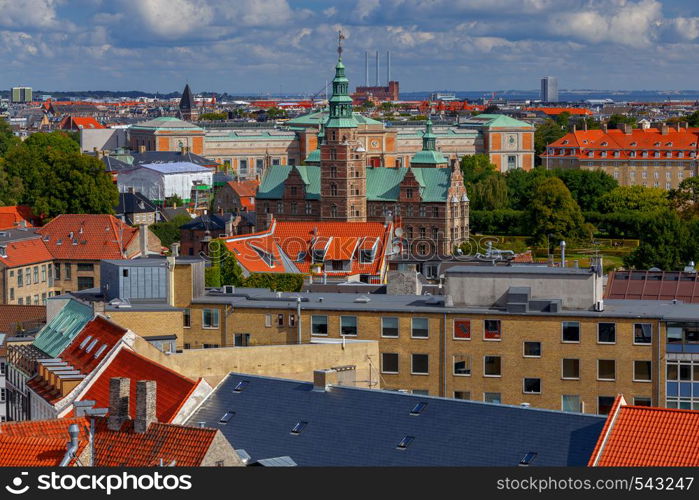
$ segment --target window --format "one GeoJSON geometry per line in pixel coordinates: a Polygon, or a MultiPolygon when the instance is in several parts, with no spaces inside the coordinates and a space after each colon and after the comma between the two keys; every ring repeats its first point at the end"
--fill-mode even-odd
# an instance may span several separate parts
{"type": "Polygon", "coordinates": [[[72,264],[68,263],[66,263],[65,266],[65,280],[71,280],[72,278],[72,264]]]}
{"type": "Polygon", "coordinates": [[[235,415],[235,411],[228,411],[220,418],[219,423],[223,424],[227,424],[235,415]]]}
{"type": "Polygon", "coordinates": [[[407,449],[408,446],[414,441],[415,437],[413,436],[406,436],[398,443],[397,448],[402,450],[407,449]]]}
{"type": "Polygon", "coordinates": [[[579,413],[582,409],[581,406],[580,395],[562,395],[562,405],[561,407],[562,411],[579,413]]]}
{"type": "Polygon", "coordinates": [[[306,202],[305,205],[305,214],[307,215],[311,215],[312,213],[312,205],[310,202],[306,202]]]}
{"type": "Polygon", "coordinates": [[[17,277],[17,287],[19,288],[23,287],[23,275],[22,270],[18,270],[17,277]]]}
{"type": "Polygon", "coordinates": [[[356,316],[341,316],[340,329],[340,334],[344,336],[357,336],[357,320],[356,316]]]}
{"type": "Polygon", "coordinates": [[[381,372],[384,373],[396,374],[399,373],[399,355],[396,353],[382,353],[381,364],[381,372]]]}
{"type": "Polygon", "coordinates": [[[541,378],[523,378],[523,392],[526,394],[541,394],[541,378]]]}
{"type": "Polygon", "coordinates": [[[188,328],[192,327],[191,326],[191,309],[187,308],[185,308],[183,312],[183,327],[188,328]]]}
{"type": "Polygon", "coordinates": [[[35,305],[39,305],[39,295],[37,294],[35,294],[33,298],[33,304],[35,305]]]}
{"type": "Polygon", "coordinates": [[[308,424],[308,422],[304,421],[298,421],[291,430],[290,432],[291,434],[296,435],[300,434],[305,428],[308,424]]]}
{"type": "Polygon", "coordinates": [[[332,183],[330,185],[330,195],[333,196],[337,196],[337,192],[338,193],[336,184],[332,183]]]}
{"type": "Polygon", "coordinates": [[[313,315],[311,319],[311,326],[312,330],[311,331],[312,335],[328,335],[328,327],[327,316],[321,316],[313,315]]]}
{"type": "Polygon", "coordinates": [[[562,379],[580,379],[580,359],[562,359],[562,379]]]}
{"type": "Polygon", "coordinates": [[[245,333],[247,334],[235,334],[234,341],[234,346],[239,347],[249,346],[250,344],[250,334],[245,333]]]}
{"type": "Polygon", "coordinates": [[[410,414],[410,415],[414,416],[418,416],[423,413],[426,408],[429,404],[424,402],[419,402],[411,409],[410,414]]]}
{"type": "Polygon", "coordinates": [[[289,327],[293,327],[296,326],[296,315],[292,313],[290,313],[289,316],[289,327]]]}
{"type": "Polygon", "coordinates": [[[615,360],[598,360],[598,380],[615,380],[615,360]]]}
{"type": "Polygon", "coordinates": [[[426,375],[429,374],[429,356],[426,354],[412,354],[412,362],[411,373],[414,374],[426,375]]]}
{"type": "Polygon", "coordinates": [[[470,340],[471,336],[470,320],[464,319],[455,319],[454,322],[453,338],[459,340],[470,340]]]}
{"type": "Polygon", "coordinates": [[[454,399],[469,400],[471,399],[471,396],[470,391],[454,391],[454,399]]]}
{"type": "Polygon", "coordinates": [[[77,266],[77,271],[80,272],[90,272],[94,271],[94,265],[90,263],[78,263],[77,266]]]}
{"type": "Polygon", "coordinates": [[[652,340],[652,325],[647,323],[642,323],[640,324],[634,324],[634,344],[651,344],[652,340]]]}
{"type": "Polygon", "coordinates": [[[471,360],[469,355],[462,354],[458,354],[453,356],[453,374],[461,376],[471,376],[471,360]]]}
{"type": "Polygon", "coordinates": [[[20,297],[19,299],[18,297],[18,305],[23,305],[24,302],[24,298],[20,297]]]}
{"type": "Polygon", "coordinates": [[[606,415],[610,412],[614,402],[615,397],[611,396],[598,396],[598,414],[602,415],[606,415]]]}
{"type": "Polygon", "coordinates": [[[487,340],[501,340],[501,324],[500,320],[484,320],[484,338],[487,340]]]}
{"type": "Polygon", "coordinates": [[[579,322],[562,322],[562,342],[580,342],[580,326],[579,322]]]}
{"type": "Polygon", "coordinates": [[[42,265],[41,268],[41,280],[42,282],[46,282],[47,280],[47,269],[46,265],[42,265]]]}
{"type": "Polygon", "coordinates": [[[484,395],[484,402],[488,403],[499,404],[501,403],[501,394],[499,393],[489,392],[485,392],[484,395]]]}
{"type": "Polygon", "coordinates": [[[39,268],[38,266],[34,266],[33,270],[34,280],[34,284],[39,283],[39,268]]]}
{"type": "Polygon", "coordinates": [[[524,344],[524,357],[541,357],[541,342],[525,341],[524,344]]]}
{"type": "Polygon", "coordinates": [[[248,164],[247,159],[243,159],[239,160],[239,174],[242,176],[246,176],[248,172],[248,164]]]}
{"type": "Polygon", "coordinates": [[[648,382],[652,381],[652,365],[651,361],[634,361],[634,373],[633,380],[636,381],[648,382]]]}
{"type": "Polygon", "coordinates": [[[598,343],[607,343],[612,344],[616,342],[616,323],[598,323],[598,343]]]}
{"type": "Polygon", "coordinates": [[[10,288],[9,291],[10,300],[14,300],[15,299],[15,295],[14,288],[10,288]]]}
{"type": "Polygon", "coordinates": [[[285,320],[284,315],[283,313],[279,313],[278,315],[277,313],[277,326],[280,327],[284,327],[285,325],[285,320]]]}
{"type": "Polygon", "coordinates": [[[78,290],[82,290],[89,289],[94,287],[94,278],[92,277],[78,277],[78,290]]]}
{"type": "Polygon", "coordinates": [[[633,405],[636,406],[640,406],[649,407],[653,404],[650,397],[634,397],[633,401],[633,405]]]}
{"type": "Polygon", "coordinates": [[[265,327],[271,327],[272,325],[272,315],[270,314],[265,314],[265,327]]]}
{"type": "Polygon", "coordinates": [[[396,338],[398,337],[398,333],[399,319],[396,317],[382,317],[382,337],[396,338]]]}
{"type": "Polygon", "coordinates": [[[203,328],[213,328],[211,329],[219,328],[219,309],[202,309],[202,324],[203,328]]]}
{"type": "Polygon", "coordinates": [[[501,377],[501,360],[500,356],[484,356],[484,376],[489,377],[501,377]]]}
{"type": "Polygon", "coordinates": [[[412,318],[412,325],[411,336],[414,338],[426,338],[429,336],[428,323],[428,318],[412,318]]]}

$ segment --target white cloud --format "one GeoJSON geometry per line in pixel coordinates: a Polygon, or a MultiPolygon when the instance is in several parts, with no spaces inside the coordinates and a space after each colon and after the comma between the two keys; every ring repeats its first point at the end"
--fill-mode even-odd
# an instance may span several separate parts
{"type": "Polygon", "coordinates": [[[57,22],[56,7],[60,1],[56,0],[25,0],[21,1],[13,0],[0,0],[0,27],[13,28],[52,28],[57,26],[57,22]]]}

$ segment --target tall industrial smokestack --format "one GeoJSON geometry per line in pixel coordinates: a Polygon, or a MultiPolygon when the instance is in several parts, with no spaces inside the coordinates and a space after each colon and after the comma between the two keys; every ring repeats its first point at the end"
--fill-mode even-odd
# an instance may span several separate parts
{"type": "Polygon", "coordinates": [[[387,77],[386,76],[387,87],[389,82],[391,81],[391,74],[390,76],[391,68],[391,64],[390,51],[387,51],[387,69],[386,73],[387,77]]]}
{"type": "Polygon", "coordinates": [[[379,52],[377,49],[376,54],[376,82],[375,84],[378,88],[380,79],[379,74],[380,76],[379,56],[379,52]]]}
{"type": "Polygon", "coordinates": [[[365,51],[365,87],[369,87],[369,56],[368,51],[365,51]]]}

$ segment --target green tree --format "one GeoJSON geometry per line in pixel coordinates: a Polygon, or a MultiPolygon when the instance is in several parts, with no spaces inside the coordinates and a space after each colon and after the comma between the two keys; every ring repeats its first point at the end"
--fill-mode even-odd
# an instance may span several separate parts
{"type": "Polygon", "coordinates": [[[165,206],[168,207],[182,207],[184,204],[184,202],[179,196],[175,194],[165,199],[165,206]]]}
{"type": "Polygon", "coordinates": [[[640,244],[631,254],[624,258],[624,265],[636,269],[648,269],[656,267],[667,271],[681,269],[688,246],[682,244],[687,241],[689,234],[687,228],[676,213],[671,210],[665,209],[653,212],[654,216],[648,219],[644,229],[644,234],[640,244]]]}
{"type": "Polygon", "coordinates": [[[208,112],[203,114],[199,116],[199,121],[222,121],[228,119],[228,113],[219,112],[208,112]]]}
{"type": "Polygon", "coordinates": [[[461,160],[461,166],[464,182],[468,186],[472,186],[480,182],[486,178],[497,173],[495,165],[491,163],[488,155],[484,154],[477,154],[473,155],[463,156],[461,160]]]}
{"type": "Polygon", "coordinates": [[[621,124],[627,124],[632,125],[633,129],[637,127],[637,122],[636,118],[630,116],[626,116],[621,114],[614,114],[610,116],[610,117],[607,123],[608,128],[613,129],[611,128],[619,129],[621,124]]]}
{"type": "Polygon", "coordinates": [[[571,194],[583,211],[587,211],[596,210],[600,197],[618,187],[618,182],[610,175],[600,170],[589,171],[576,169],[554,170],[554,174],[558,177],[565,183],[571,194]]]}
{"type": "Polygon", "coordinates": [[[0,157],[4,156],[8,150],[12,147],[16,145],[20,142],[18,138],[14,135],[11,127],[7,121],[0,117],[0,157]]]}
{"type": "Polygon", "coordinates": [[[566,111],[565,111],[555,116],[555,121],[563,130],[567,130],[569,126],[570,118],[570,113],[566,111]]]}
{"type": "Polygon", "coordinates": [[[286,110],[281,109],[274,107],[267,109],[266,114],[267,118],[270,120],[278,119],[279,118],[284,118],[288,115],[287,114],[286,110]]]}
{"type": "Polygon", "coordinates": [[[508,187],[509,208],[516,210],[525,210],[528,206],[532,197],[534,186],[538,179],[550,177],[554,175],[553,171],[548,171],[542,167],[537,167],[529,171],[518,169],[509,170],[505,175],[506,182],[508,187]]]}
{"type": "Polygon", "coordinates": [[[180,226],[188,223],[192,221],[191,217],[185,214],[174,217],[171,221],[163,222],[159,222],[151,225],[149,228],[160,240],[162,245],[169,248],[174,242],[180,241],[180,226]]]}
{"type": "Polygon", "coordinates": [[[585,222],[580,208],[573,198],[569,190],[561,180],[555,177],[539,179],[535,185],[531,201],[527,210],[528,223],[531,230],[531,240],[533,244],[540,244],[546,242],[549,234],[556,240],[581,241],[591,238],[591,226],[585,222]]]}
{"type": "Polygon", "coordinates": [[[668,197],[671,206],[677,210],[685,218],[690,218],[699,215],[699,177],[691,177],[682,181],[677,188],[670,191],[668,197]]]}
{"type": "Polygon", "coordinates": [[[535,137],[534,141],[535,145],[535,160],[537,165],[542,163],[540,156],[546,149],[547,145],[552,143],[564,136],[566,134],[567,128],[562,126],[554,120],[548,119],[536,127],[535,132],[535,137]]]}
{"type": "Polygon", "coordinates": [[[471,205],[476,210],[495,210],[507,208],[508,204],[508,187],[504,176],[498,173],[485,178],[468,189],[471,205]]]}
{"type": "Polygon", "coordinates": [[[604,213],[608,213],[624,211],[652,211],[666,209],[670,206],[667,192],[660,188],[650,188],[642,186],[619,186],[600,197],[598,205],[600,211],[604,213]]]}

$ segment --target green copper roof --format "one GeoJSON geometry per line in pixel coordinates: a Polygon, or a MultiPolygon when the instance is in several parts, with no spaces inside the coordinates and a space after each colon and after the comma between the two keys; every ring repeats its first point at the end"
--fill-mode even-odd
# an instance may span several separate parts
{"type": "MultiPolygon", "coordinates": [[[[293,168],[297,169],[306,184],[306,199],[313,200],[320,199],[320,166],[272,166],[267,169],[260,186],[257,197],[261,199],[268,199],[277,200],[282,199],[285,182],[293,168]]],[[[367,201],[397,201],[399,197],[399,186],[409,169],[404,168],[368,167],[366,172],[367,180],[367,201]]],[[[411,170],[420,186],[420,195],[423,202],[446,202],[448,190],[451,179],[451,170],[447,168],[412,168],[411,170]]]]}
{"type": "Polygon", "coordinates": [[[140,130],[172,130],[174,129],[180,131],[203,131],[203,129],[193,124],[174,117],[159,117],[144,122],[140,122],[131,126],[131,129],[140,130]]]}
{"type": "Polygon", "coordinates": [[[87,322],[91,320],[93,316],[93,312],[91,307],[71,299],[59,312],[52,320],[41,329],[33,343],[33,345],[52,357],[56,357],[64,350],[83,328],[87,322]]]}
{"type": "MultiPolygon", "coordinates": [[[[325,110],[304,115],[288,120],[285,124],[291,127],[308,126],[317,126],[325,123],[328,119],[328,111],[326,108],[325,110]]],[[[382,122],[373,119],[356,112],[353,112],[353,116],[358,125],[382,125],[382,122]]]]}
{"type": "Polygon", "coordinates": [[[414,166],[426,164],[432,165],[441,164],[447,164],[448,162],[447,158],[439,151],[433,150],[422,150],[415,154],[411,159],[411,166],[414,166]]]}
{"type": "Polygon", "coordinates": [[[490,128],[533,128],[533,126],[529,123],[515,119],[505,115],[495,114],[482,114],[472,117],[467,120],[460,122],[461,127],[470,125],[483,126],[490,128]]]}
{"type": "Polygon", "coordinates": [[[257,198],[262,199],[281,199],[284,191],[284,183],[290,174],[292,169],[296,169],[306,185],[306,199],[320,199],[320,167],[303,165],[293,167],[284,165],[275,165],[267,168],[257,193],[257,198]]]}
{"type": "Polygon", "coordinates": [[[307,164],[311,164],[315,165],[320,163],[321,157],[320,149],[317,149],[309,153],[305,159],[305,163],[307,164]]]}
{"type": "Polygon", "coordinates": [[[352,108],[352,99],[349,95],[349,91],[348,80],[345,75],[345,67],[341,59],[341,47],[339,50],[340,56],[337,61],[335,76],[332,83],[332,96],[329,100],[329,118],[325,125],[326,128],[356,128],[357,125],[352,108]]]}

